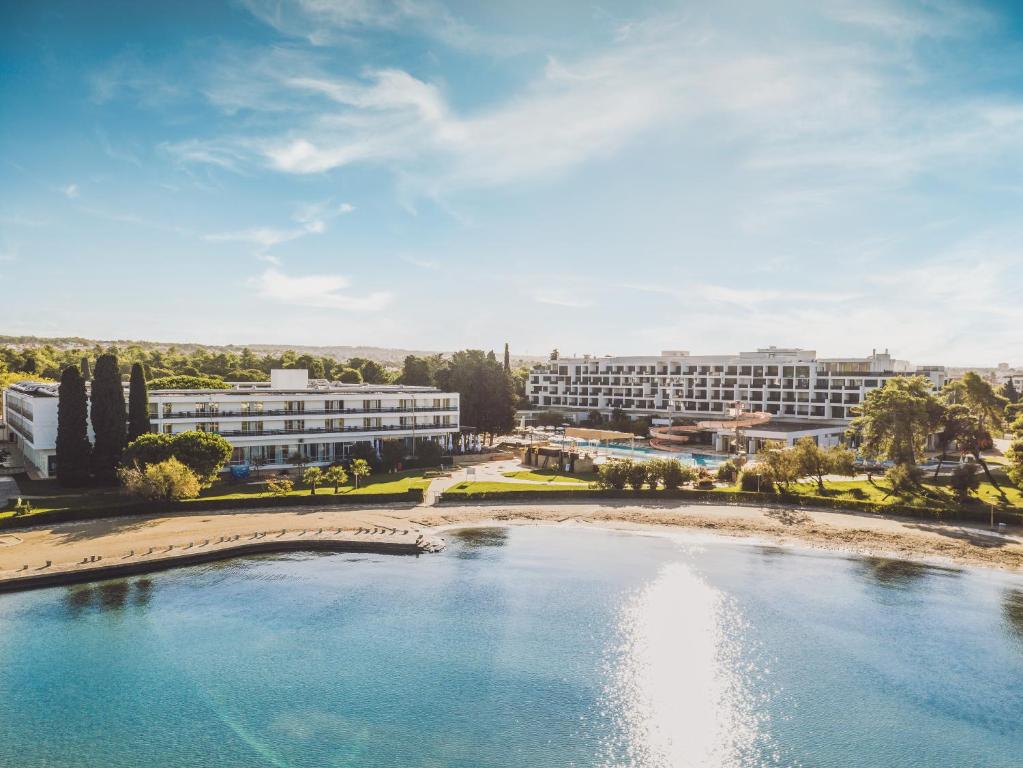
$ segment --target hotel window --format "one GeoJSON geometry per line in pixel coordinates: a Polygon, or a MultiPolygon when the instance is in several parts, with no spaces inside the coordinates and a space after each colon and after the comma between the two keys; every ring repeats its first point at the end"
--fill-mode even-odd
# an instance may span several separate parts
{"type": "Polygon", "coordinates": [[[381,418],[377,417],[372,418],[363,418],[363,429],[370,429],[379,428],[381,425],[381,418]]]}
{"type": "Polygon", "coordinates": [[[218,422],[208,422],[204,423],[199,423],[196,428],[201,431],[212,433],[220,433],[220,426],[218,422]]]}
{"type": "Polygon", "coordinates": [[[166,418],[172,415],[172,404],[168,402],[162,404],[163,417],[166,418]]]}
{"type": "Polygon", "coordinates": [[[378,398],[374,400],[363,400],[363,409],[367,411],[379,410],[381,407],[381,402],[378,398]]]}
{"type": "Polygon", "coordinates": [[[158,418],[159,414],[159,405],[156,403],[148,403],[148,414],[149,418],[158,418]]]}
{"type": "Polygon", "coordinates": [[[303,431],[305,428],[305,424],[304,420],[287,420],[284,422],[285,430],[288,431],[303,431]]]}
{"type": "Polygon", "coordinates": [[[219,403],[213,402],[202,402],[195,404],[195,410],[197,414],[216,416],[219,411],[219,403]]]}
{"type": "Polygon", "coordinates": [[[263,402],[242,402],[240,406],[240,410],[242,414],[261,414],[263,410],[263,402]]]}
{"type": "Polygon", "coordinates": [[[325,403],[325,410],[329,412],[338,412],[343,411],[344,407],[344,402],[340,400],[326,400],[325,403]]]}
{"type": "Polygon", "coordinates": [[[305,412],[305,401],[285,401],[285,411],[295,413],[305,412]]]}
{"type": "Polygon", "coordinates": [[[400,419],[400,426],[405,427],[410,427],[414,426],[414,417],[408,416],[410,417],[402,416],[400,419]]]}
{"type": "Polygon", "coordinates": [[[171,424],[164,424],[163,429],[164,434],[172,434],[173,432],[173,425],[171,424]]]}
{"type": "Polygon", "coordinates": [[[324,423],[324,429],[327,431],[333,431],[338,430],[341,425],[343,424],[343,420],[335,419],[326,419],[324,423]]]}
{"type": "Polygon", "coordinates": [[[400,410],[411,410],[415,408],[415,401],[411,399],[401,399],[399,402],[399,406],[400,410]]]}
{"type": "Polygon", "coordinates": [[[263,431],[263,421],[243,421],[241,424],[241,429],[243,433],[258,433],[263,431]]]}

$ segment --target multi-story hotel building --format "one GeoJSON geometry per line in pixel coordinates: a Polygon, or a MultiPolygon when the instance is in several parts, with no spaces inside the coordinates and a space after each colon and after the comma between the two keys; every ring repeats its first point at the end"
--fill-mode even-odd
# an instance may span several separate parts
{"type": "MultiPolygon", "coordinates": [[[[430,439],[450,448],[453,436],[459,433],[459,395],[427,387],[392,385],[349,385],[309,379],[306,370],[273,370],[270,383],[235,383],[228,389],[190,390],[155,390],[148,392],[152,431],[171,434],[191,430],[202,430],[222,434],[235,448],[231,461],[235,465],[259,464],[271,469],[289,466],[288,457],[300,453],[312,464],[327,464],[348,458],[355,443],[368,442],[378,451],[383,440],[402,439],[410,453],[416,440],[430,439]]],[[[17,448],[41,476],[54,474],[58,394],[56,384],[16,383],[5,392],[4,413],[17,448]]]]}
{"type": "Polygon", "coordinates": [[[658,419],[727,419],[739,402],[743,411],[771,413],[772,420],[756,433],[765,432],[764,439],[783,439],[789,442],[805,433],[818,437],[824,443],[836,441],[852,417],[851,410],[862,402],[866,394],[892,377],[917,374],[927,376],[937,389],[945,383],[944,368],[936,366],[916,367],[893,358],[887,351],[862,358],[820,358],[811,350],[770,347],[736,355],[696,356],[678,350],[647,357],[602,357],[560,358],[536,367],[529,375],[527,395],[535,407],[566,412],[577,418],[595,410],[606,415],[617,408],[632,416],[646,416],[658,419]]]}

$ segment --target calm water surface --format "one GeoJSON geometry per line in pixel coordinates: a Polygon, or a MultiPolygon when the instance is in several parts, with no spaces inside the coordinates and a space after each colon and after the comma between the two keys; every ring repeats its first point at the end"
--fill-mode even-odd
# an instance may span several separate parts
{"type": "Polygon", "coordinates": [[[319,555],[242,560],[140,578],[0,597],[0,766],[329,767],[708,766],[1023,766],[1023,578],[716,541],[561,528],[496,528],[456,532],[444,554],[416,558],[319,555]]]}

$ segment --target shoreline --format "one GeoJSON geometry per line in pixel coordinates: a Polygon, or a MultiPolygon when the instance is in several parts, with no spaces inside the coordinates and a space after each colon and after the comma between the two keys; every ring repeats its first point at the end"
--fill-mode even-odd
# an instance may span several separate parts
{"type": "Polygon", "coordinates": [[[969,566],[1018,573],[1023,572],[1023,531],[1013,528],[1008,535],[991,532],[976,524],[941,522],[815,509],[719,505],[685,502],[638,503],[625,501],[573,502],[564,504],[486,503],[431,506],[346,509],[315,507],[259,512],[249,510],[108,518],[0,532],[0,592],[103,579],[275,551],[327,550],[411,554],[433,551],[441,546],[438,536],[453,528],[484,525],[568,523],[633,531],[688,531],[786,546],[799,546],[863,556],[969,566]]]}

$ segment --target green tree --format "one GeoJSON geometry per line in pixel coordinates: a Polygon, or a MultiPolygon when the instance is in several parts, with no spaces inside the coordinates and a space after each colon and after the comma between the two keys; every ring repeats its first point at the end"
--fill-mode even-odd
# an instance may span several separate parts
{"type": "Polygon", "coordinates": [[[898,464],[915,465],[925,449],[928,436],[936,430],[941,422],[943,407],[931,391],[930,380],[921,376],[899,376],[889,380],[881,387],[870,391],[866,396],[857,416],[850,423],[849,435],[859,440],[861,453],[868,458],[894,461],[898,464]]]}
{"type": "Polygon", "coordinates": [[[142,435],[151,432],[151,427],[148,410],[148,396],[145,375],[142,364],[137,362],[132,365],[130,378],[128,408],[128,418],[127,441],[132,441],[142,435]]]}
{"type": "Polygon", "coordinates": [[[807,437],[797,440],[792,450],[797,472],[799,477],[814,477],[821,492],[825,490],[823,476],[831,474],[850,476],[855,474],[853,452],[843,447],[836,446],[826,449],[821,448],[813,438],[807,437]]]}
{"type": "Polygon", "coordinates": [[[326,470],[323,477],[324,481],[333,485],[335,495],[339,493],[340,486],[344,484],[348,481],[348,474],[342,465],[333,465],[326,470]]]}
{"type": "Polygon", "coordinates": [[[511,367],[510,350],[508,342],[505,342],[504,347],[503,365],[506,373],[511,373],[511,367]]]}
{"type": "Polygon", "coordinates": [[[356,369],[348,367],[343,367],[338,370],[336,370],[334,376],[340,383],[357,384],[363,383],[363,378],[361,372],[356,369]]]}
{"type": "Polygon", "coordinates": [[[649,479],[648,471],[645,463],[637,461],[632,463],[627,472],[627,480],[628,484],[633,490],[637,491],[641,490],[643,486],[649,479]]]}
{"type": "Polygon", "coordinates": [[[433,383],[432,372],[430,362],[427,358],[409,355],[404,359],[401,373],[398,378],[397,383],[409,386],[431,386],[433,383]]]}
{"type": "Polygon", "coordinates": [[[972,418],[972,425],[956,438],[961,449],[971,454],[983,470],[988,481],[999,493],[1004,503],[1008,503],[1008,498],[992,474],[982,452],[991,448],[993,444],[991,432],[1002,429],[1005,409],[1008,402],[1004,397],[995,392],[991,384],[973,372],[967,372],[960,380],[949,383],[942,392],[948,402],[966,406],[972,418]]]}
{"type": "Polygon", "coordinates": [[[953,443],[957,443],[972,432],[975,426],[974,419],[967,406],[957,403],[953,403],[945,406],[936,436],[940,453],[934,474],[936,480],[947,457],[948,450],[953,443]]]}
{"type": "Polygon", "coordinates": [[[69,365],[62,373],[59,388],[56,447],[57,473],[58,482],[63,486],[84,486],[89,480],[91,447],[88,440],[87,425],[87,401],[85,383],[78,368],[69,365]]]}
{"type": "Polygon", "coordinates": [[[800,477],[800,468],[795,450],[786,447],[778,441],[769,441],[767,445],[760,450],[757,455],[757,462],[765,466],[774,482],[785,488],[800,477]]]}
{"type": "Polygon", "coordinates": [[[514,425],[516,399],[512,380],[492,352],[486,353],[480,350],[465,350],[454,353],[447,365],[436,373],[436,385],[442,389],[459,393],[462,425],[490,438],[491,444],[495,435],[508,433],[514,425]]]}
{"type": "Polygon", "coordinates": [[[441,464],[443,453],[443,448],[439,443],[429,438],[423,438],[419,440],[416,451],[417,465],[425,468],[436,467],[441,464]]]}
{"type": "Polygon", "coordinates": [[[89,358],[86,356],[82,356],[80,363],[80,369],[81,375],[84,381],[89,381],[91,377],[91,372],[89,358]]]}
{"type": "Polygon", "coordinates": [[[148,433],[142,435],[128,445],[124,452],[123,459],[124,466],[136,466],[141,468],[164,461],[172,457],[177,459],[188,467],[196,476],[202,486],[207,487],[212,484],[232,453],[232,445],[219,434],[195,430],[178,433],[173,435],[148,433]]]}
{"type": "Polygon", "coordinates": [[[230,385],[218,377],[206,375],[176,375],[165,377],[156,378],[148,382],[149,389],[154,390],[202,389],[230,389],[230,385]]]}
{"type": "Polygon", "coordinates": [[[276,497],[288,496],[294,489],[294,485],[293,481],[285,477],[267,479],[265,483],[265,492],[269,495],[276,497]]]}
{"type": "Polygon", "coordinates": [[[402,440],[385,440],[381,442],[380,461],[381,469],[386,472],[393,472],[401,465],[404,460],[405,456],[404,446],[402,440]]]}
{"type": "Polygon", "coordinates": [[[314,466],[306,468],[303,474],[303,482],[310,487],[310,495],[315,495],[317,486],[324,480],[324,472],[318,467],[314,466]]]}
{"type": "Polygon", "coordinates": [[[117,481],[116,471],[126,444],[126,412],[123,386],[116,356],[104,353],[97,360],[91,390],[90,418],[95,437],[92,458],[93,475],[99,483],[111,484],[117,481]]]}
{"type": "Polygon", "coordinates": [[[352,460],[350,468],[351,474],[355,479],[355,486],[357,490],[360,485],[360,478],[367,477],[371,474],[371,468],[369,464],[366,460],[357,458],[357,459],[352,460]]]}
{"type": "Polygon", "coordinates": [[[1010,404],[1015,404],[1019,402],[1020,394],[1016,389],[1014,385],[1013,381],[1010,377],[1003,386],[1000,393],[1010,404]]]}

